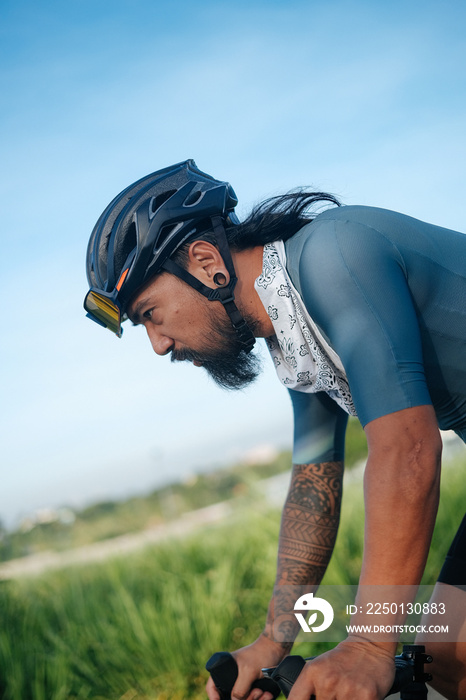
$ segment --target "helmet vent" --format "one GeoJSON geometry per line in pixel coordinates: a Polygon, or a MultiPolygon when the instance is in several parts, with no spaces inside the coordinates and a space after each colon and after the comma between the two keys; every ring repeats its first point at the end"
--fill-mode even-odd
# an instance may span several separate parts
{"type": "Polygon", "coordinates": [[[184,206],[193,206],[199,202],[202,198],[204,196],[204,192],[198,190],[193,192],[188,196],[184,202],[184,206]]]}
{"type": "Polygon", "coordinates": [[[177,190],[168,190],[152,198],[150,204],[150,211],[153,216],[159,208],[172,196],[176,194],[177,190]]]}
{"type": "Polygon", "coordinates": [[[183,227],[183,223],[181,222],[174,224],[168,224],[162,227],[157,238],[157,240],[154,246],[154,251],[155,251],[161,248],[167,240],[177,232],[177,230],[183,227]]]}

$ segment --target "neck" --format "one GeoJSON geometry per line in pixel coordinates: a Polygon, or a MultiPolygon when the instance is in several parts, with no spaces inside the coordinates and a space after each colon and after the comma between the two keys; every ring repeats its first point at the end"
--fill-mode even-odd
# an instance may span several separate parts
{"type": "Polygon", "coordinates": [[[267,313],[255,289],[254,285],[255,281],[262,271],[263,263],[263,245],[240,251],[232,251],[232,256],[238,281],[235,290],[235,298],[241,313],[254,319],[257,325],[255,333],[256,337],[268,337],[274,334],[273,326],[267,313]]]}

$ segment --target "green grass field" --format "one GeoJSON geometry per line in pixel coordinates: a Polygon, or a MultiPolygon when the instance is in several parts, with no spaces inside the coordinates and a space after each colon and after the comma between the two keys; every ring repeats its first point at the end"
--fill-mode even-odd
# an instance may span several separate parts
{"type": "MultiPolygon", "coordinates": [[[[254,640],[261,630],[273,582],[279,519],[279,513],[259,507],[251,496],[236,512],[231,522],[204,530],[203,534],[144,550],[129,557],[110,560],[98,565],[73,567],[38,577],[1,583],[0,679],[2,700],[62,700],[91,698],[95,700],[139,700],[146,699],[175,700],[204,698],[205,661],[216,650],[235,649],[254,640]]],[[[353,483],[346,489],[341,526],[335,553],[326,576],[326,583],[356,584],[360,564],[363,518],[361,484],[353,483]]],[[[433,583],[452,534],[464,512],[464,457],[461,463],[446,468],[442,486],[442,502],[432,549],[426,572],[425,583],[433,583]]],[[[310,648],[297,650],[307,654],[310,648]]]]}

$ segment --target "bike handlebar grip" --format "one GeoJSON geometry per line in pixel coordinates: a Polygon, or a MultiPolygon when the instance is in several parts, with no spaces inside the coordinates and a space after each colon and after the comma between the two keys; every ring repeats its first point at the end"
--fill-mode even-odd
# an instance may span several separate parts
{"type": "Polygon", "coordinates": [[[272,672],[270,676],[273,681],[278,685],[285,696],[287,698],[294,684],[301,672],[306,662],[301,656],[295,655],[291,655],[284,658],[272,672]]]}
{"type": "Polygon", "coordinates": [[[227,652],[217,652],[210,658],[206,664],[206,668],[209,672],[222,700],[230,700],[231,696],[231,691],[236,681],[238,674],[238,670],[236,662],[232,655],[227,652]]]}
{"type": "MultiPolygon", "coordinates": [[[[312,659],[304,659],[299,656],[288,656],[276,667],[272,669],[264,669],[265,673],[270,675],[254,682],[251,688],[259,688],[264,691],[270,692],[275,699],[282,691],[286,698],[307,661],[312,659]]],[[[218,690],[222,700],[231,700],[231,692],[238,676],[238,668],[234,658],[229,652],[218,652],[213,655],[206,664],[206,668],[209,672],[218,690]]],[[[398,693],[414,682],[414,666],[412,661],[398,655],[395,659],[395,676],[393,685],[386,697],[394,693],[398,693]]]]}
{"type": "MultiPolygon", "coordinates": [[[[291,690],[307,661],[313,660],[311,658],[305,659],[299,656],[290,655],[281,661],[279,665],[272,669],[265,669],[265,672],[270,674],[270,678],[279,686],[286,698],[291,690]]],[[[395,658],[395,676],[393,685],[386,697],[394,693],[398,693],[414,682],[413,676],[414,670],[413,663],[399,656],[395,658]]],[[[315,699],[314,696],[310,697],[315,699]]]]}
{"type": "MultiPolygon", "coordinates": [[[[231,692],[238,676],[238,669],[237,664],[233,656],[228,652],[217,652],[210,658],[206,664],[206,668],[209,672],[219,693],[222,700],[231,700],[231,692]]],[[[274,699],[280,694],[280,688],[274,681],[268,678],[261,678],[253,683],[252,688],[259,688],[264,692],[270,692],[274,699]]]]}

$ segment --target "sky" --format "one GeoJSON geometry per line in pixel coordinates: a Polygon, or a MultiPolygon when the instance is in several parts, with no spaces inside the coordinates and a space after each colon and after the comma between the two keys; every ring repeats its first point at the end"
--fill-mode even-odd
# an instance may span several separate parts
{"type": "Polygon", "coordinates": [[[345,204],[365,204],[394,209],[437,224],[465,231],[466,95],[466,4],[461,0],[439,2],[340,0],[237,0],[233,3],[220,0],[70,0],[65,3],[52,0],[1,0],[0,7],[0,194],[2,266],[0,289],[2,304],[1,359],[0,522],[11,528],[36,509],[66,505],[78,507],[104,499],[124,498],[241,458],[260,446],[290,447],[292,434],[291,407],[262,345],[264,371],[257,383],[243,392],[223,392],[197,368],[155,356],[142,328],[127,328],[121,341],[86,318],[81,305],[86,292],[85,255],[89,235],[101,211],[120,190],[150,172],[192,157],[201,169],[232,184],[239,198],[239,217],[264,198],[303,185],[336,193],[345,204]]]}

